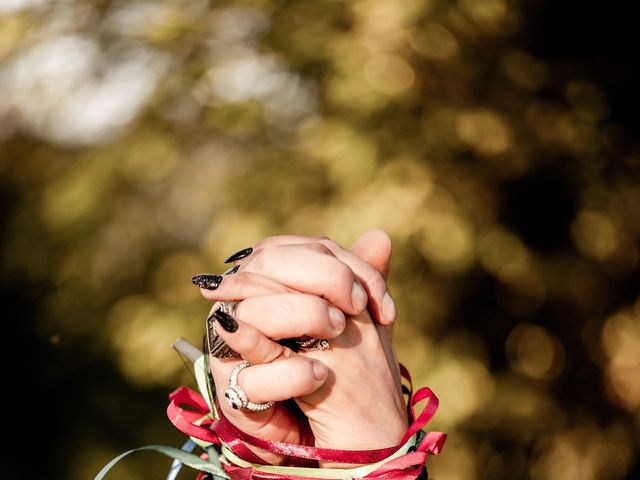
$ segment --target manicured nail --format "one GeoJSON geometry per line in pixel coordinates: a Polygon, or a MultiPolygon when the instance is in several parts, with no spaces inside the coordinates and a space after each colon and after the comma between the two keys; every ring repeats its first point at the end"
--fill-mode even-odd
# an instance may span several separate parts
{"type": "Polygon", "coordinates": [[[352,305],[355,309],[360,310],[364,310],[366,307],[368,302],[368,298],[366,293],[361,285],[355,280],[352,289],[351,297],[352,305]]]}
{"type": "Polygon", "coordinates": [[[316,380],[321,381],[325,380],[327,376],[328,372],[328,368],[321,362],[313,359],[312,364],[313,372],[316,379],[316,380]]]}
{"type": "Polygon", "coordinates": [[[217,289],[220,285],[223,279],[222,275],[206,274],[199,274],[193,276],[191,280],[193,284],[201,288],[209,290],[213,290],[217,289]]]}
{"type": "Polygon", "coordinates": [[[212,315],[213,315],[224,330],[230,333],[233,333],[237,331],[239,326],[236,320],[231,316],[225,312],[221,310],[215,310],[212,315]]]}
{"type": "Polygon", "coordinates": [[[331,324],[338,332],[342,332],[345,328],[346,322],[345,316],[343,312],[337,308],[332,306],[328,307],[329,320],[331,324]]]}
{"type": "Polygon", "coordinates": [[[235,253],[225,260],[224,263],[230,263],[239,260],[248,256],[252,253],[253,249],[253,248],[249,247],[244,249],[243,249],[235,253]]]}
{"type": "Polygon", "coordinates": [[[381,310],[382,308],[382,314],[386,321],[390,323],[396,319],[397,311],[396,305],[388,290],[384,295],[382,301],[381,310]]]}
{"type": "Polygon", "coordinates": [[[234,274],[239,270],[240,266],[241,265],[235,265],[224,272],[223,275],[230,275],[234,274]]]}
{"type": "Polygon", "coordinates": [[[282,339],[277,341],[279,344],[288,348],[294,352],[298,352],[300,350],[298,342],[297,343],[295,339],[282,339]]]}
{"type": "Polygon", "coordinates": [[[300,344],[294,339],[296,338],[283,338],[282,340],[278,340],[278,343],[284,347],[286,347],[290,350],[294,352],[299,352],[300,350],[300,344]]]}

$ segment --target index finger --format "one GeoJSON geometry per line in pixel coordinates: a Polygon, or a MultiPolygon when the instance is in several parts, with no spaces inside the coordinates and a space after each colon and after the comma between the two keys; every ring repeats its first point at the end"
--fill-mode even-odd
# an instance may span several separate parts
{"type": "Polygon", "coordinates": [[[323,297],[347,314],[356,315],[362,312],[366,308],[368,301],[368,296],[353,271],[343,262],[333,255],[327,247],[318,243],[309,243],[302,245],[278,245],[264,248],[254,252],[244,265],[242,272],[248,272],[261,275],[275,280],[288,287],[303,293],[309,293],[323,297]]]}
{"type": "Polygon", "coordinates": [[[391,324],[395,320],[397,310],[389,292],[385,277],[371,265],[349,250],[345,249],[335,242],[326,237],[314,236],[281,235],[266,238],[256,244],[253,251],[258,251],[265,248],[276,246],[315,243],[319,243],[327,247],[337,258],[350,267],[365,289],[369,298],[369,309],[373,319],[377,322],[383,324],[391,324]]]}

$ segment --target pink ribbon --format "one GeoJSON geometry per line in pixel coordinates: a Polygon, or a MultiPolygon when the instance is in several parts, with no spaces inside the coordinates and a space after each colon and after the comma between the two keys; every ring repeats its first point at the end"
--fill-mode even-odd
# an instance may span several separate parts
{"type": "MultiPolygon", "coordinates": [[[[167,409],[168,418],[177,428],[188,436],[218,445],[223,443],[239,457],[248,462],[263,465],[267,464],[264,460],[250,450],[248,445],[274,453],[297,459],[297,466],[315,466],[318,460],[332,462],[355,464],[368,464],[380,462],[392,455],[425,425],[429,422],[436,412],[439,402],[434,393],[428,388],[420,388],[413,396],[409,390],[410,425],[399,445],[395,447],[367,450],[341,450],[291,444],[261,439],[243,432],[236,427],[218,410],[220,419],[212,422],[208,420],[199,424],[194,424],[210,413],[210,409],[201,395],[185,387],[180,387],[170,394],[170,403],[167,409]],[[426,400],[427,404],[417,417],[415,408],[417,404],[426,400]]],[[[429,454],[439,454],[446,440],[446,434],[441,432],[428,432],[415,450],[385,463],[364,477],[369,479],[394,480],[412,480],[418,476],[429,454]]],[[[302,479],[306,477],[260,472],[251,467],[223,466],[234,480],[247,480],[251,479],[264,480],[302,479]]],[[[401,366],[402,375],[410,381],[410,377],[405,368],[401,366]]]]}

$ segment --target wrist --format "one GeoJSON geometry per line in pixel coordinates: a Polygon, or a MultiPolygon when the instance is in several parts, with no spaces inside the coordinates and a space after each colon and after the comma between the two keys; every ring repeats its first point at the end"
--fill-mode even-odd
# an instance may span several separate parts
{"type": "MultiPolygon", "coordinates": [[[[362,428],[354,428],[343,431],[337,431],[332,434],[331,438],[317,439],[315,445],[316,447],[349,451],[355,451],[378,450],[392,448],[400,448],[403,446],[401,442],[407,431],[407,426],[405,422],[390,422],[383,425],[378,424],[375,430],[367,431],[363,431],[362,428]]],[[[351,469],[366,465],[365,463],[324,461],[320,460],[319,463],[320,468],[333,469],[351,469]]],[[[377,424],[371,423],[372,426],[377,424]]]]}
{"type": "Polygon", "coordinates": [[[423,436],[415,434],[402,445],[398,446],[397,450],[392,453],[387,457],[377,462],[365,464],[353,464],[330,462],[319,462],[323,463],[327,464],[318,468],[265,465],[253,464],[242,459],[235,454],[223,445],[222,451],[224,460],[235,467],[244,468],[250,468],[258,473],[271,474],[275,474],[284,477],[288,477],[332,479],[357,478],[363,478],[369,475],[370,473],[395,459],[408,453],[420,440],[423,436]]]}
{"type": "MultiPolygon", "coordinates": [[[[389,406],[379,406],[379,408],[372,407],[357,415],[352,412],[339,422],[333,421],[328,425],[321,425],[316,422],[310,421],[310,426],[314,433],[316,447],[320,448],[355,451],[390,449],[400,447],[406,437],[409,426],[407,410],[404,405],[389,406]],[[381,423],[379,412],[387,412],[383,415],[385,420],[381,423]]],[[[354,463],[341,463],[320,461],[320,467],[325,468],[352,468],[362,464],[354,463]]]]}

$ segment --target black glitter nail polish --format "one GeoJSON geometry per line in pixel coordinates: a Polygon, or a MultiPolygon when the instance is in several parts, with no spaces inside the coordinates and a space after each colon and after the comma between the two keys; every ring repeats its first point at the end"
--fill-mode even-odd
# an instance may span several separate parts
{"type": "Polygon", "coordinates": [[[206,274],[199,274],[193,276],[191,280],[193,284],[201,288],[209,290],[213,290],[217,289],[220,285],[223,279],[222,275],[206,274]]]}
{"type": "Polygon", "coordinates": [[[230,275],[234,274],[239,270],[240,266],[241,265],[235,265],[223,273],[223,275],[230,275]]]}
{"type": "Polygon", "coordinates": [[[239,326],[236,320],[231,316],[225,312],[221,310],[215,310],[212,315],[213,315],[224,330],[230,333],[233,333],[237,331],[239,326]]]}
{"type": "Polygon", "coordinates": [[[282,339],[277,341],[277,343],[288,348],[294,352],[298,352],[300,350],[299,345],[299,343],[294,339],[282,339]]]}
{"type": "Polygon", "coordinates": [[[235,253],[225,260],[224,263],[230,263],[248,256],[253,252],[253,248],[249,247],[244,249],[243,249],[235,253]]]}

